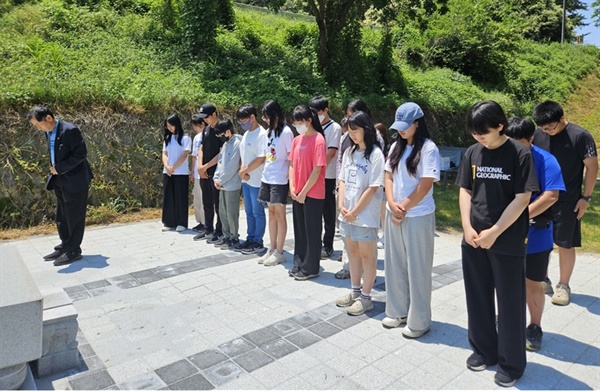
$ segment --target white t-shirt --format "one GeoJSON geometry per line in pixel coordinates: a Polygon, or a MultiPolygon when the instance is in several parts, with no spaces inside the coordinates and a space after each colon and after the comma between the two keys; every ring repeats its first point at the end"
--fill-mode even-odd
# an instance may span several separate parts
{"type": "MultiPolygon", "coordinates": [[[[363,227],[380,228],[380,222],[381,195],[383,191],[385,158],[381,149],[375,146],[368,161],[361,150],[352,152],[352,148],[347,149],[343,156],[340,176],[339,180],[344,182],[344,199],[343,203],[344,207],[350,210],[356,205],[364,192],[371,187],[378,187],[376,193],[371,199],[368,204],[358,215],[357,219],[349,224],[363,227]]],[[[345,222],[341,212],[338,220],[345,222]]]]}
{"type": "MultiPolygon", "coordinates": [[[[267,143],[267,132],[261,125],[253,130],[248,130],[243,134],[240,146],[241,166],[246,167],[257,158],[266,156],[264,147],[267,143]]],[[[262,174],[264,167],[264,163],[247,174],[251,175],[249,180],[242,180],[242,182],[256,188],[260,188],[262,174]]]]}
{"type": "MultiPolygon", "coordinates": [[[[168,166],[174,165],[184,152],[185,151],[191,152],[192,139],[187,135],[184,135],[181,140],[181,146],[177,141],[176,135],[172,135],[171,139],[167,147],[163,141],[163,152],[167,151],[168,159],[168,166]]],[[[184,162],[174,170],[173,175],[189,175],[189,165],[187,161],[184,162]]],[[[167,172],[163,164],[163,174],[167,174],[167,172]]]]}
{"type": "MultiPolygon", "coordinates": [[[[330,120],[327,127],[323,127],[327,150],[328,152],[330,148],[334,148],[339,153],[339,149],[340,139],[342,134],[342,130],[340,125],[334,121],[330,120]]],[[[336,170],[337,154],[329,163],[326,168],[325,175],[326,179],[337,179],[336,170]]]]}
{"type": "MultiPolygon", "coordinates": [[[[421,178],[434,178],[434,181],[440,181],[440,156],[437,146],[428,138],[422,147],[420,160],[417,166],[416,176],[414,177],[409,174],[406,165],[406,160],[413,150],[413,146],[408,145],[399,163],[397,168],[393,173],[393,193],[395,202],[400,202],[410,195],[418,185],[421,178]]],[[[407,211],[406,217],[414,217],[427,215],[435,211],[435,205],[433,197],[433,186],[423,199],[415,206],[407,211]]],[[[392,171],[389,158],[385,166],[385,170],[391,173],[392,171]]],[[[394,150],[396,142],[390,147],[390,154],[394,150]]],[[[389,207],[386,202],[386,207],[389,211],[389,207]]]]}
{"type": "Polygon", "coordinates": [[[273,185],[283,185],[288,184],[289,155],[294,137],[294,135],[290,128],[286,125],[284,127],[280,136],[275,138],[275,132],[272,132],[270,137],[267,135],[265,147],[265,155],[266,159],[262,176],[261,181],[273,185]]]}
{"type": "MultiPolygon", "coordinates": [[[[199,150],[199,148],[202,142],[203,132],[200,132],[195,135],[193,139],[192,146],[191,154],[192,156],[197,158],[199,150]]],[[[200,176],[197,170],[197,167],[198,163],[196,159],[196,167],[192,167],[191,170],[192,170],[194,175],[194,179],[200,179],[200,176]]]]}

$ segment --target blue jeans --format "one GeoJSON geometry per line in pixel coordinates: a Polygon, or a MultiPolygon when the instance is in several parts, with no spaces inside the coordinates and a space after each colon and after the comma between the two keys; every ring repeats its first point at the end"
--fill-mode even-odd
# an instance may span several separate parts
{"type": "Polygon", "coordinates": [[[266,218],[263,204],[257,200],[260,187],[252,187],[246,183],[242,183],[242,189],[247,220],[247,240],[256,242],[263,245],[263,238],[266,226],[266,218]]]}

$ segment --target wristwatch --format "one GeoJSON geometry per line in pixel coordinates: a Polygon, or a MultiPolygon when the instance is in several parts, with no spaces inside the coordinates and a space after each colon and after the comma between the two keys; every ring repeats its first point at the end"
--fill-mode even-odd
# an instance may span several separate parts
{"type": "Polygon", "coordinates": [[[591,194],[590,196],[582,196],[581,199],[585,200],[587,203],[591,203],[590,202],[592,198],[591,194]]]}

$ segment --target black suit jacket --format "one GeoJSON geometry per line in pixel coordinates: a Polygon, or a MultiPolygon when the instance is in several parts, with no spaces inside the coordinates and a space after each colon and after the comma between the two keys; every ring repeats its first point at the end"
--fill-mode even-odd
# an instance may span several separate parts
{"type": "MultiPolygon", "coordinates": [[[[59,175],[50,175],[47,182],[47,189],[52,191],[58,178],[61,186],[65,192],[72,193],[78,193],[84,191],[89,187],[93,174],[86,158],[87,154],[87,150],[85,142],[78,127],[71,123],[60,120],[57,131],[54,149],[55,163],[55,168],[59,175]]],[[[45,138],[49,138],[48,131],[45,138]]]]}

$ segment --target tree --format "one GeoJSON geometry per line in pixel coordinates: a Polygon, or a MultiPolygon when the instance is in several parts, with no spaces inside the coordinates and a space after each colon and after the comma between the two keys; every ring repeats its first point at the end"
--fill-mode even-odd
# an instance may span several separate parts
{"type": "Polygon", "coordinates": [[[189,53],[196,56],[211,50],[215,46],[217,29],[219,14],[218,14],[213,0],[183,0],[181,4],[180,15],[181,24],[182,24],[183,41],[189,53]]]}
{"type": "Polygon", "coordinates": [[[599,27],[600,27],[600,0],[596,0],[590,5],[593,9],[592,20],[594,24],[594,26],[599,27]]]}

